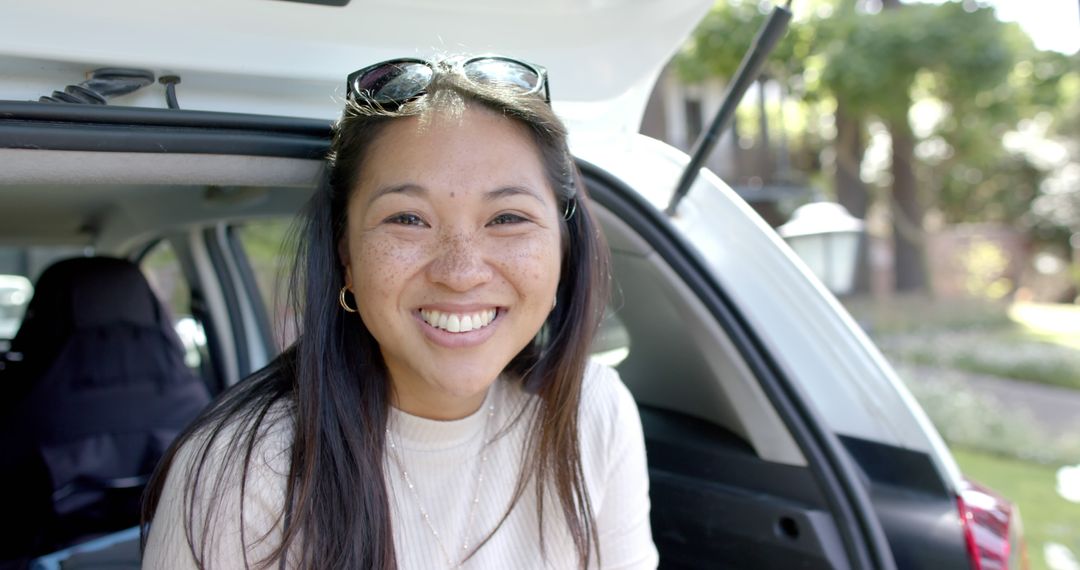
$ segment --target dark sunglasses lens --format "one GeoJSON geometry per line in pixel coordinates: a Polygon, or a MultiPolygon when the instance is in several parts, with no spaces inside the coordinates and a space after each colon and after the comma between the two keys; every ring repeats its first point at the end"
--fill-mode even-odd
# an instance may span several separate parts
{"type": "Polygon", "coordinates": [[[519,88],[527,93],[538,89],[541,80],[536,71],[528,66],[515,62],[499,59],[478,59],[466,64],[464,70],[467,77],[472,81],[482,84],[493,84],[506,85],[519,88]]]}
{"type": "Polygon", "coordinates": [[[354,81],[353,88],[355,92],[362,95],[375,102],[382,103],[403,102],[421,93],[430,83],[433,73],[432,69],[423,63],[414,62],[386,64],[375,68],[363,74],[354,81]]]}

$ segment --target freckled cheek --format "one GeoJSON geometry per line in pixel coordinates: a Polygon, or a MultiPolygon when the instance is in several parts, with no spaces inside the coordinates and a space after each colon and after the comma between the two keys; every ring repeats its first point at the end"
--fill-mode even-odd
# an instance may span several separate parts
{"type": "Polygon", "coordinates": [[[358,240],[354,262],[359,270],[359,280],[367,292],[383,296],[390,295],[395,297],[401,290],[405,281],[421,267],[425,258],[423,248],[413,244],[404,244],[385,239],[371,238],[358,240]]]}
{"type": "Polygon", "coordinates": [[[501,271],[521,293],[546,296],[553,293],[558,282],[561,265],[561,251],[558,239],[547,240],[524,240],[520,243],[500,248],[498,259],[501,271]]]}

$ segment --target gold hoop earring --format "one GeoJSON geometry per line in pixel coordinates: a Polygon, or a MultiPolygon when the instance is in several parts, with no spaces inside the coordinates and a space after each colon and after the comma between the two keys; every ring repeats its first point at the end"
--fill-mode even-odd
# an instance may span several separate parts
{"type": "Polygon", "coordinates": [[[346,312],[353,313],[357,313],[357,308],[349,307],[346,301],[345,294],[347,290],[348,290],[346,286],[343,286],[340,291],[339,296],[339,303],[346,312]]]}
{"type": "Polygon", "coordinates": [[[572,197],[568,199],[563,212],[563,218],[565,221],[569,221],[576,211],[577,205],[577,199],[572,197]]]}

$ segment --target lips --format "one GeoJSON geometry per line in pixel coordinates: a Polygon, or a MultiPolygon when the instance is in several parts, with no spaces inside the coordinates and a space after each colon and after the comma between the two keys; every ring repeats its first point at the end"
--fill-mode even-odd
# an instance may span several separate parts
{"type": "Polygon", "coordinates": [[[451,333],[462,333],[474,331],[487,327],[496,317],[498,311],[495,307],[476,311],[461,313],[441,311],[432,309],[420,309],[420,316],[423,321],[432,327],[451,333]]]}

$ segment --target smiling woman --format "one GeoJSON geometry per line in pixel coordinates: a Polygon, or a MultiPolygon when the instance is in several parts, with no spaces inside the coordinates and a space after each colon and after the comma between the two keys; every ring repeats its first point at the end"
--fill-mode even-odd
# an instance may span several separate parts
{"type": "Polygon", "coordinates": [[[344,252],[347,288],[354,291],[361,319],[379,342],[382,355],[394,384],[398,409],[435,419],[457,419],[477,410],[493,378],[533,339],[553,309],[561,262],[561,219],[535,146],[524,127],[488,110],[469,109],[459,116],[438,116],[423,126],[416,117],[389,124],[371,153],[350,205],[344,252]]]}
{"type": "Polygon", "coordinates": [[[658,562],[649,527],[648,484],[641,425],[633,399],[614,371],[586,360],[608,296],[607,253],[568,150],[565,130],[548,105],[545,71],[537,67],[497,56],[442,61],[394,60],[363,69],[349,76],[349,103],[336,129],[324,183],[310,204],[291,289],[300,321],[297,342],[266,368],[229,390],[172,448],[151,483],[144,514],[150,524],[144,567],[471,568],[598,567],[653,568],[658,562]]]}

